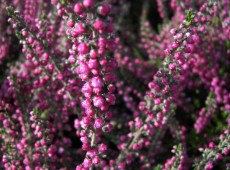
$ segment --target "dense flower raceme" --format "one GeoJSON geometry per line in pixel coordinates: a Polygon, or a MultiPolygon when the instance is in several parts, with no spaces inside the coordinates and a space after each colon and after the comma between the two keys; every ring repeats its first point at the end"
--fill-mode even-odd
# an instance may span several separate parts
{"type": "Polygon", "coordinates": [[[217,2],[210,0],[191,1],[187,0],[156,1],[98,0],[36,0],[3,0],[0,5],[0,90],[0,169],[18,170],[40,170],[73,169],[81,170],[94,169],[178,169],[182,170],[191,169],[203,170],[216,169],[224,169],[228,166],[229,152],[230,100],[229,85],[230,43],[229,39],[230,25],[230,1],[222,0],[217,2]]]}
{"type": "Polygon", "coordinates": [[[83,144],[82,149],[87,152],[82,165],[78,165],[76,169],[88,168],[98,164],[102,161],[100,154],[104,154],[107,149],[107,145],[99,141],[102,133],[111,131],[112,125],[107,121],[111,118],[111,113],[109,110],[109,106],[115,104],[115,97],[114,93],[115,87],[114,85],[115,77],[112,72],[116,67],[116,61],[110,56],[109,52],[115,49],[116,45],[115,38],[113,37],[114,27],[110,20],[109,16],[111,9],[111,5],[105,2],[94,4],[96,2],[90,1],[84,1],[69,5],[63,6],[58,3],[57,6],[58,10],[62,10],[65,12],[59,14],[66,20],[67,28],[66,33],[73,42],[72,49],[69,51],[70,55],[68,59],[69,63],[75,67],[76,67],[75,72],[84,83],[81,89],[83,96],[81,100],[81,105],[83,109],[81,117],[74,120],[74,125],[77,131],[77,134],[83,144]],[[73,10],[70,6],[74,6],[73,10]]]}
{"type": "Polygon", "coordinates": [[[177,86],[181,72],[184,68],[183,67],[191,58],[191,49],[197,42],[198,36],[194,28],[189,25],[184,21],[178,30],[173,29],[170,31],[172,35],[176,35],[181,34],[181,36],[176,36],[175,40],[170,48],[165,50],[166,55],[169,55],[165,59],[163,63],[164,66],[155,74],[153,81],[148,84],[151,91],[147,92],[146,97],[146,101],[140,103],[139,108],[141,111],[147,114],[147,118],[143,121],[137,118],[136,117],[135,122],[130,125],[136,128],[136,136],[131,137],[131,142],[128,142],[128,147],[124,142],[121,153],[118,160],[123,159],[125,154],[128,154],[128,149],[139,150],[143,147],[148,147],[149,143],[152,138],[148,139],[148,135],[157,135],[157,131],[162,128],[164,131],[163,127],[169,120],[171,116],[171,106],[176,99],[179,91],[177,86]],[[137,136],[141,136],[143,131],[147,131],[147,137],[144,137],[143,140],[135,141],[137,136]],[[188,42],[189,37],[193,41],[188,42]],[[156,130],[153,130],[155,126],[156,130]]]}

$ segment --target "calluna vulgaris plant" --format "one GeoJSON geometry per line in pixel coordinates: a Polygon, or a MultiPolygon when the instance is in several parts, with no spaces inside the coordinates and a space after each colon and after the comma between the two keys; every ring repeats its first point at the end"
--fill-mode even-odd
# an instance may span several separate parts
{"type": "Polygon", "coordinates": [[[0,0],[0,156],[0,169],[13,170],[97,170],[127,170],[190,170],[230,169],[230,85],[230,0],[201,0],[197,1],[185,0],[68,0],[0,0]]]}

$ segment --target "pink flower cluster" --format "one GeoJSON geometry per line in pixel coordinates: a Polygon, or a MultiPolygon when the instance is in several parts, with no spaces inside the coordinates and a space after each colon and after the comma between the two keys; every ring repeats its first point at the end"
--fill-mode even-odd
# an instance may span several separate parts
{"type": "Polygon", "coordinates": [[[201,0],[197,1],[181,0],[132,1],[124,0],[27,0],[23,1],[15,0],[3,0],[0,5],[0,163],[0,169],[13,170],[63,170],[68,169],[85,170],[104,169],[102,170],[157,169],[167,170],[172,169],[185,170],[189,169],[206,170],[227,168],[230,148],[230,89],[228,85],[230,81],[230,39],[230,2],[226,0],[201,0]]]}

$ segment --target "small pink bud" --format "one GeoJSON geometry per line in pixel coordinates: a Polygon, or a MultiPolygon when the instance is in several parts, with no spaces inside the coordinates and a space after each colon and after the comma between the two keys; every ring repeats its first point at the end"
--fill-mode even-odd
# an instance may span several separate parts
{"type": "Polygon", "coordinates": [[[90,69],[89,69],[87,64],[85,62],[81,62],[79,66],[78,71],[80,74],[89,74],[90,73],[90,69]]]}
{"type": "Polygon", "coordinates": [[[154,104],[157,105],[161,104],[161,102],[162,102],[160,98],[158,98],[154,100],[154,104]]]}
{"type": "Polygon", "coordinates": [[[103,153],[106,152],[107,148],[107,146],[106,145],[102,143],[102,144],[99,145],[99,152],[103,153]]]}
{"type": "Polygon", "coordinates": [[[42,137],[42,132],[40,130],[37,134],[37,137],[40,138],[42,137]]]}
{"type": "Polygon", "coordinates": [[[83,108],[87,109],[88,108],[91,106],[91,102],[89,98],[85,99],[84,102],[83,100],[81,104],[83,108]]]}
{"type": "Polygon", "coordinates": [[[106,101],[109,103],[107,104],[114,105],[115,103],[115,99],[116,99],[114,94],[110,94],[106,95],[106,101]]]}
{"type": "Polygon", "coordinates": [[[183,38],[183,34],[182,33],[178,33],[177,35],[176,33],[176,38],[179,40],[183,38]]]}
{"type": "Polygon", "coordinates": [[[100,55],[104,55],[105,51],[105,49],[103,48],[99,48],[98,51],[99,56],[100,55]]]}
{"type": "Polygon", "coordinates": [[[180,59],[182,54],[180,53],[182,52],[177,52],[176,54],[175,52],[174,58],[178,60],[179,59],[180,59]]]}
{"type": "Polygon", "coordinates": [[[168,48],[164,50],[165,54],[168,55],[170,54],[170,48],[169,50],[168,48]]]}
{"type": "Polygon", "coordinates": [[[172,47],[173,49],[177,49],[179,45],[178,42],[173,42],[172,47]]]}
{"type": "Polygon", "coordinates": [[[93,103],[95,107],[102,107],[103,106],[105,101],[104,101],[103,97],[99,96],[97,96],[93,98],[93,103]]]}
{"type": "Polygon", "coordinates": [[[85,54],[89,52],[89,47],[84,43],[80,43],[78,46],[78,52],[81,54],[85,54]]]}
{"type": "Polygon", "coordinates": [[[73,64],[74,62],[75,64],[75,59],[73,55],[70,55],[68,59],[69,63],[73,64]]]}
{"type": "Polygon", "coordinates": [[[102,127],[104,123],[103,119],[99,118],[97,119],[96,119],[94,124],[95,128],[99,129],[102,128],[102,127]]]}
{"type": "Polygon", "coordinates": [[[106,39],[104,38],[99,38],[98,41],[97,46],[101,48],[105,47],[106,45],[106,39]]]}
{"type": "Polygon", "coordinates": [[[89,141],[87,137],[81,137],[80,139],[82,143],[88,143],[88,141],[89,141]]]}
{"type": "Polygon", "coordinates": [[[92,93],[93,90],[89,83],[88,82],[86,83],[82,86],[82,90],[81,91],[84,95],[86,97],[90,97],[92,93]]]}
{"type": "Polygon", "coordinates": [[[80,4],[79,2],[75,4],[74,8],[74,12],[79,15],[83,13],[83,8],[81,4],[81,2],[80,4]]]}
{"type": "Polygon", "coordinates": [[[80,121],[77,119],[75,119],[74,122],[74,127],[75,129],[79,129],[80,127],[80,121]]]}
{"type": "Polygon", "coordinates": [[[75,30],[78,35],[85,33],[85,28],[83,24],[82,23],[79,23],[75,24],[75,30]]]}
{"type": "Polygon", "coordinates": [[[109,92],[109,93],[113,93],[115,90],[115,86],[111,84],[110,85],[109,84],[107,88],[109,92]]]}
{"type": "Polygon", "coordinates": [[[100,30],[102,30],[104,26],[104,22],[100,20],[96,20],[93,25],[95,29],[99,31],[100,30]]]}
{"type": "Polygon", "coordinates": [[[74,25],[74,21],[73,20],[69,20],[68,22],[67,20],[67,26],[69,27],[73,27],[74,25]]]}
{"type": "Polygon", "coordinates": [[[98,55],[96,51],[95,50],[91,50],[90,53],[90,57],[93,59],[95,59],[97,56],[98,55]]]}
{"type": "Polygon", "coordinates": [[[26,30],[22,30],[22,34],[25,38],[26,37],[28,36],[28,32],[26,30]]]}
{"type": "Polygon", "coordinates": [[[92,87],[97,88],[101,88],[103,85],[103,80],[99,77],[94,77],[91,79],[91,83],[92,87]]]}
{"type": "Polygon", "coordinates": [[[107,3],[102,4],[101,6],[99,6],[97,10],[100,15],[105,16],[109,14],[111,10],[111,6],[107,3]]]}
{"type": "Polygon", "coordinates": [[[93,5],[93,0],[83,0],[83,6],[86,8],[91,8],[93,5]]]}
{"type": "Polygon", "coordinates": [[[177,34],[176,33],[176,28],[175,30],[174,28],[170,30],[170,33],[173,35],[177,34]]]}
{"type": "Polygon", "coordinates": [[[176,67],[175,64],[171,63],[169,65],[169,70],[175,70],[176,67]]]}
{"type": "Polygon", "coordinates": [[[100,158],[99,157],[95,157],[96,158],[93,158],[92,162],[94,163],[92,164],[96,164],[95,165],[99,163],[100,162],[100,158]]]}
{"type": "Polygon", "coordinates": [[[97,69],[99,64],[97,60],[95,59],[89,59],[88,63],[88,67],[91,69],[97,69]]]}

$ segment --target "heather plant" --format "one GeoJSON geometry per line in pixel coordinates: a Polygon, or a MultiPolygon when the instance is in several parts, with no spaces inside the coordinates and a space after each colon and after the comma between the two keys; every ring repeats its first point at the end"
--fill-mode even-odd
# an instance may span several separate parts
{"type": "Polygon", "coordinates": [[[134,170],[143,169],[182,170],[193,169],[197,170],[224,169],[230,169],[230,159],[229,155],[230,145],[230,90],[229,86],[230,80],[230,2],[226,0],[205,0],[193,1],[169,0],[144,1],[138,0],[48,0],[0,0],[0,159],[0,169],[13,170],[52,170],[61,169],[92,170],[97,169],[110,170],[134,170]]]}

